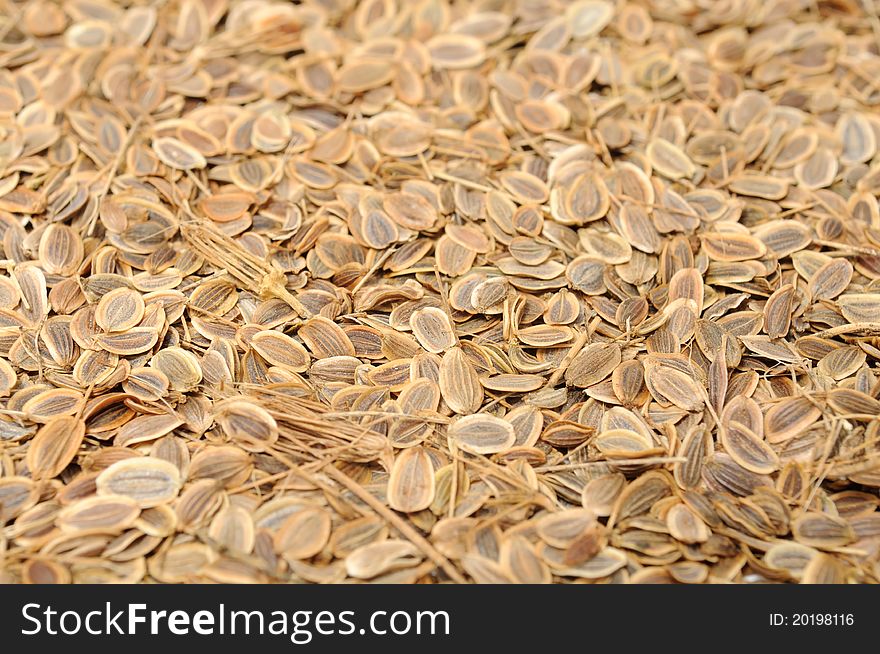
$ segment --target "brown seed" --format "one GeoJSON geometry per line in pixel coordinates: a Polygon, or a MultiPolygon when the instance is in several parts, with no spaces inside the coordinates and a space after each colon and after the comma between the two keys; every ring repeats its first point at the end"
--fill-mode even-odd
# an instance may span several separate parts
{"type": "Polygon", "coordinates": [[[147,352],[155,346],[158,341],[158,331],[150,327],[133,327],[124,332],[104,334],[95,334],[94,339],[96,345],[109,353],[125,356],[133,356],[147,352]]]}
{"type": "Polygon", "coordinates": [[[317,358],[321,359],[336,356],[355,356],[354,347],[344,331],[337,325],[328,319],[321,316],[316,316],[303,324],[299,331],[298,335],[317,358]]]}
{"type": "Polygon", "coordinates": [[[786,284],[775,291],[768,299],[764,308],[764,330],[770,338],[780,338],[787,335],[791,325],[792,303],[795,296],[794,286],[786,284]]]}
{"type": "Polygon", "coordinates": [[[761,241],[747,234],[733,233],[707,233],[702,236],[703,245],[712,260],[726,262],[741,261],[760,258],[766,253],[766,247],[761,241]]]}
{"type": "Polygon", "coordinates": [[[162,162],[166,165],[179,170],[187,170],[203,168],[208,164],[203,155],[191,146],[181,141],[171,137],[162,137],[164,138],[154,139],[152,144],[153,150],[162,162]]]}
{"type": "Polygon", "coordinates": [[[651,141],[647,146],[646,153],[651,164],[655,171],[670,179],[675,180],[685,177],[692,177],[695,171],[694,165],[683,151],[665,139],[658,138],[651,141]]]}

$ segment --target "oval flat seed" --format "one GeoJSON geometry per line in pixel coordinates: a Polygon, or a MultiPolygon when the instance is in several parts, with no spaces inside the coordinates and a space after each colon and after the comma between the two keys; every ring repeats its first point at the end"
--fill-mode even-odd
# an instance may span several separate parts
{"type": "Polygon", "coordinates": [[[302,325],[297,334],[317,358],[321,359],[336,356],[355,356],[355,350],[350,340],[343,330],[333,322],[322,316],[315,316],[302,325]]]}
{"type": "Polygon", "coordinates": [[[621,348],[616,344],[595,343],[586,346],[576,355],[569,365],[564,374],[566,382],[570,385],[582,388],[587,388],[598,383],[610,375],[621,362],[621,348]]]}
{"type": "Polygon", "coordinates": [[[201,369],[195,355],[179,347],[163,348],[150,359],[150,365],[165,374],[174,390],[187,391],[195,387],[202,379],[201,369]]]}
{"type": "Polygon", "coordinates": [[[229,438],[246,449],[254,451],[263,451],[275,443],[279,436],[279,429],[276,421],[270,413],[256,403],[245,400],[234,400],[222,405],[215,415],[217,422],[229,438]]]}
{"type": "Polygon", "coordinates": [[[764,431],[767,441],[772,444],[780,443],[792,439],[818,420],[821,415],[821,410],[806,398],[802,397],[786,398],[772,407],[765,413],[764,431]]]}
{"type": "Polygon", "coordinates": [[[854,271],[852,263],[844,258],[837,258],[829,261],[816,271],[810,279],[808,287],[811,295],[815,300],[828,300],[833,299],[845,291],[851,282],[854,271]]]}
{"type": "Polygon", "coordinates": [[[484,43],[475,37],[463,35],[448,34],[432,37],[426,44],[431,60],[432,65],[438,70],[472,68],[480,65],[484,60],[486,55],[484,43]]]}
{"type": "Polygon", "coordinates": [[[683,151],[665,139],[658,138],[653,140],[647,145],[646,153],[651,164],[655,171],[670,179],[675,180],[685,177],[692,177],[695,171],[694,165],[683,151]]]}
{"type": "Polygon", "coordinates": [[[843,519],[835,516],[819,513],[807,512],[793,521],[791,526],[792,534],[798,543],[821,549],[827,549],[846,546],[854,540],[855,536],[851,526],[843,519]]]}
{"type": "Polygon", "coordinates": [[[179,170],[189,170],[203,168],[208,164],[205,157],[193,147],[173,137],[162,137],[153,140],[152,146],[153,150],[162,162],[166,165],[179,170]]]}
{"type": "Polygon", "coordinates": [[[83,499],[61,510],[58,516],[57,524],[63,532],[72,534],[83,535],[101,533],[119,533],[134,523],[140,513],[140,508],[135,500],[127,497],[111,495],[83,499]]]}
{"type": "Polygon", "coordinates": [[[880,294],[876,293],[863,293],[861,294],[850,294],[842,295],[837,298],[837,303],[843,316],[851,323],[874,322],[880,314],[880,294]]]}
{"type": "Polygon", "coordinates": [[[158,341],[158,331],[148,327],[134,327],[124,332],[104,334],[98,334],[94,336],[95,344],[108,352],[122,356],[132,356],[145,353],[152,349],[158,341]]]}
{"type": "Polygon", "coordinates": [[[316,555],[323,549],[329,538],[331,530],[331,518],[327,511],[318,507],[309,507],[293,513],[280,527],[274,538],[275,550],[286,557],[293,559],[306,559],[316,555]]]}
{"type": "Polygon", "coordinates": [[[446,313],[437,307],[427,307],[413,312],[409,321],[413,334],[425,350],[434,353],[440,353],[454,346],[457,341],[452,323],[446,313]]]}
{"type": "Polygon", "coordinates": [[[95,322],[107,332],[123,332],[137,325],[144,316],[145,308],[144,300],[139,292],[127,288],[118,288],[105,294],[98,303],[95,313],[95,322]]]}
{"type": "Polygon", "coordinates": [[[688,544],[703,543],[709,540],[711,532],[707,526],[699,516],[684,503],[674,505],[668,512],[665,521],[670,533],[675,539],[688,544]]]}
{"type": "Polygon", "coordinates": [[[440,364],[438,381],[443,398],[452,410],[460,414],[471,414],[478,410],[483,398],[483,390],[480,384],[479,377],[473,367],[459,347],[453,347],[444,354],[440,364]]]}
{"type": "Polygon", "coordinates": [[[707,233],[702,235],[702,243],[708,255],[715,261],[729,262],[742,261],[761,258],[766,252],[766,246],[759,240],[747,234],[731,233],[707,233]]]}
{"type": "Polygon", "coordinates": [[[779,457],[763,440],[747,427],[737,422],[731,422],[719,429],[721,445],[734,461],[747,470],[759,474],[769,474],[779,469],[780,465],[779,457]]]}
{"type": "Polygon", "coordinates": [[[356,579],[371,579],[385,573],[395,570],[413,567],[422,561],[423,556],[416,546],[408,541],[393,539],[364,545],[356,549],[345,558],[345,567],[348,575],[356,579]]]}
{"type": "Polygon", "coordinates": [[[135,501],[141,509],[157,506],[171,500],[176,497],[181,485],[180,473],[177,467],[170,463],[159,459],[144,457],[135,457],[113,463],[96,478],[97,494],[125,496],[135,501]]]}
{"type": "Polygon", "coordinates": [[[418,446],[403,450],[396,458],[389,476],[387,494],[389,506],[393,509],[407,513],[413,513],[428,508],[433,501],[435,490],[435,476],[431,458],[426,450],[418,446]]]}
{"type": "Polygon", "coordinates": [[[652,443],[647,437],[640,433],[626,429],[612,429],[600,433],[593,439],[592,444],[608,458],[636,458],[640,456],[645,456],[653,452],[652,443]]]}
{"type": "Polygon", "coordinates": [[[35,479],[49,479],[57,476],[72,462],[79,450],[85,435],[85,424],[82,419],[70,416],[64,416],[51,419],[42,426],[28,446],[26,460],[31,476],[35,479]]]}
{"type": "Polygon", "coordinates": [[[264,330],[253,335],[250,340],[251,345],[269,364],[285,368],[293,372],[305,372],[309,368],[310,358],[305,348],[298,342],[291,337],[276,330],[264,330]]]}
{"type": "Polygon", "coordinates": [[[516,438],[513,426],[505,420],[486,414],[475,414],[460,418],[448,427],[448,437],[457,446],[466,451],[476,454],[492,454],[501,452],[513,446],[516,438]]]}
{"type": "Polygon", "coordinates": [[[502,374],[491,377],[484,377],[480,378],[480,382],[484,388],[493,391],[509,393],[522,393],[536,390],[544,385],[544,378],[538,375],[522,374],[502,374]]]}

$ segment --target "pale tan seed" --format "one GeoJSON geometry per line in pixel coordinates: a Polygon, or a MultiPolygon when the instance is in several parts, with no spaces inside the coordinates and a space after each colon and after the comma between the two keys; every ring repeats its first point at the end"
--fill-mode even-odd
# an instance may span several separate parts
{"type": "Polygon", "coordinates": [[[766,252],[766,246],[759,240],[747,234],[735,233],[720,233],[716,232],[703,234],[701,240],[708,255],[715,261],[728,262],[742,261],[761,258],[766,252]]]}
{"type": "Polygon", "coordinates": [[[327,511],[318,507],[312,507],[303,509],[292,514],[280,527],[273,540],[276,551],[286,557],[293,559],[305,559],[313,557],[323,549],[329,538],[331,531],[331,517],[327,511]]]}
{"type": "Polygon", "coordinates": [[[119,445],[130,445],[141,442],[145,442],[157,439],[169,433],[173,430],[182,425],[184,421],[180,417],[168,414],[160,414],[156,415],[143,415],[130,420],[118,430],[115,442],[119,445]]]}
{"type": "Polygon", "coordinates": [[[852,279],[854,270],[851,262],[844,258],[837,258],[829,261],[817,270],[810,279],[808,287],[811,295],[815,300],[832,300],[848,288],[852,279]]]}
{"type": "Polygon", "coordinates": [[[778,543],[770,548],[765,555],[763,561],[770,568],[786,572],[796,579],[802,579],[804,570],[813,559],[821,554],[815,549],[795,542],[778,543]]]}
{"type": "Polygon", "coordinates": [[[437,70],[473,68],[480,65],[484,60],[486,56],[485,46],[480,40],[472,36],[448,34],[435,36],[426,43],[432,64],[437,70]]]}
{"type": "Polygon", "coordinates": [[[388,572],[412,567],[419,564],[423,558],[421,552],[411,543],[405,540],[391,539],[383,541],[364,545],[356,549],[345,558],[345,568],[348,575],[356,579],[371,579],[388,572]]]}
{"type": "Polygon", "coordinates": [[[656,400],[662,403],[672,404],[687,411],[699,410],[704,404],[704,390],[695,382],[691,376],[680,370],[669,366],[647,365],[645,371],[645,383],[649,391],[656,400]]]}
{"type": "Polygon", "coordinates": [[[68,533],[82,535],[98,533],[118,533],[132,525],[140,513],[140,509],[137,502],[131,498],[114,495],[85,498],[61,510],[58,515],[58,525],[63,532],[68,533]]]}
{"type": "Polygon", "coordinates": [[[450,425],[448,431],[448,437],[456,446],[466,451],[476,454],[492,454],[501,452],[513,446],[516,436],[512,425],[505,420],[486,414],[474,414],[460,418],[450,425]]]}
{"type": "Polygon", "coordinates": [[[504,572],[514,583],[529,584],[549,584],[553,579],[549,568],[537,555],[534,547],[525,537],[515,536],[504,540],[501,546],[499,561],[504,572]]]}
{"type": "Polygon", "coordinates": [[[305,372],[309,368],[310,359],[307,351],[301,344],[291,337],[276,330],[264,330],[253,335],[250,340],[251,345],[257,353],[272,365],[283,367],[293,372],[305,372]]]}
{"type": "Polygon", "coordinates": [[[876,321],[877,316],[880,315],[880,294],[872,293],[862,293],[860,294],[850,294],[842,295],[837,298],[837,303],[844,318],[853,323],[871,322],[876,321]]]}
{"type": "Polygon", "coordinates": [[[73,275],[81,263],[84,255],[84,246],[80,235],[70,227],[62,224],[54,223],[47,227],[40,238],[39,247],[39,256],[42,267],[46,273],[64,276],[73,275]]]}
{"type": "Polygon", "coordinates": [[[145,457],[137,457],[119,461],[111,465],[96,478],[97,495],[116,495],[128,497],[136,501],[141,509],[157,506],[171,500],[176,497],[181,485],[180,473],[177,467],[167,461],[145,457]]]}
{"type": "Polygon", "coordinates": [[[118,288],[104,295],[98,304],[95,313],[95,322],[107,332],[123,332],[130,329],[139,323],[144,316],[145,306],[142,296],[136,291],[126,288],[118,288]]]}
{"type": "Polygon", "coordinates": [[[133,327],[124,332],[117,333],[97,334],[94,337],[95,344],[102,349],[110,353],[122,356],[132,356],[145,353],[152,349],[158,341],[158,331],[150,327],[133,327]]]}
{"type": "Polygon", "coordinates": [[[751,174],[741,174],[731,181],[729,189],[735,193],[742,195],[772,200],[780,200],[786,196],[788,192],[788,183],[781,179],[763,175],[751,174]]]}
{"type": "Polygon", "coordinates": [[[655,453],[651,440],[641,433],[626,429],[611,429],[600,433],[593,439],[592,444],[604,455],[609,459],[618,458],[637,458],[655,453]]]}
{"type": "Polygon", "coordinates": [[[669,532],[675,539],[687,544],[702,543],[708,541],[711,535],[710,529],[696,513],[685,504],[679,503],[674,506],[667,512],[665,520],[669,532]]]}
{"type": "Polygon", "coordinates": [[[444,354],[439,369],[439,377],[438,381],[443,399],[454,412],[464,415],[473,413],[479,409],[484,395],[478,376],[472,365],[459,347],[453,347],[444,354]]]}
{"type": "Polygon", "coordinates": [[[844,519],[826,514],[811,512],[807,512],[793,521],[791,527],[794,538],[801,544],[822,549],[846,546],[854,540],[854,534],[851,527],[844,519]]]}
{"type": "Polygon", "coordinates": [[[606,517],[610,515],[617,498],[626,485],[626,479],[621,473],[613,473],[598,477],[589,481],[584,487],[581,496],[581,502],[584,508],[589,510],[598,517],[606,517]]]}
{"type": "Polygon", "coordinates": [[[413,513],[428,508],[433,501],[435,490],[435,480],[434,469],[428,452],[419,446],[403,450],[396,458],[389,476],[387,494],[389,506],[395,510],[407,513],[413,513]]]}
{"type": "Polygon", "coordinates": [[[616,344],[595,343],[586,346],[579,352],[571,362],[565,372],[565,379],[568,384],[581,388],[586,388],[598,383],[610,375],[621,362],[621,348],[616,344]]]}
{"type": "Polygon", "coordinates": [[[165,165],[180,170],[189,170],[203,168],[208,164],[205,158],[197,149],[177,139],[170,137],[163,137],[153,140],[152,147],[154,152],[165,165]]]}
{"type": "Polygon", "coordinates": [[[35,479],[50,479],[60,474],[75,458],[82,444],[86,430],[84,420],[71,416],[63,416],[51,419],[43,425],[29,444],[26,459],[27,465],[31,475],[35,479]]]}
{"type": "Polygon", "coordinates": [[[47,423],[60,416],[69,416],[75,413],[83,401],[83,394],[77,390],[62,388],[56,388],[48,390],[40,390],[21,406],[21,410],[32,420],[39,423],[47,423]]]}
{"type": "Polygon", "coordinates": [[[202,379],[201,369],[195,356],[191,353],[179,347],[169,347],[161,350],[150,359],[150,365],[159,370],[168,377],[172,390],[187,391],[195,387],[202,379]]]}
{"type": "Polygon", "coordinates": [[[647,156],[653,168],[662,175],[672,180],[676,180],[685,177],[692,177],[695,171],[694,165],[683,151],[665,139],[657,138],[649,142],[646,149],[647,156]]]}
{"type": "Polygon", "coordinates": [[[780,465],[779,457],[773,449],[749,428],[739,422],[732,422],[719,428],[720,443],[735,462],[747,470],[759,474],[769,474],[779,469],[780,465]]]}
{"type": "Polygon", "coordinates": [[[447,314],[441,309],[434,307],[427,307],[413,312],[409,321],[413,334],[425,350],[438,354],[454,346],[457,341],[454,328],[447,314]]]}
{"type": "Polygon", "coordinates": [[[681,447],[680,454],[685,458],[684,462],[676,463],[673,469],[675,480],[681,488],[688,490],[694,488],[701,482],[703,465],[708,455],[711,451],[710,447],[712,442],[711,435],[705,428],[695,428],[688,433],[681,447]]]}
{"type": "Polygon", "coordinates": [[[519,374],[502,374],[491,377],[481,377],[480,382],[484,388],[493,391],[509,393],[522,393],[536,390],[544,385],[545,379],[539,375],[519,374]]]}
{"type": "Polygon", "coordinates": [[[131,370],[127,378],[122,385],[126,393],[145,401],[154,401],[165,396],[168,391],[170,383],[166,375],[157,369],[144,367],[140,367],[131,370]]]}
{"type": "Polygon", "coordinates": [[[821,410],[805,397],[794,397],[785,399],[771,407],[765,414],[764,427],[765,437],[770,444],[780,443],[792,439],[814,423],[821,415],[821,410]]]}
{"type": "Polygon", "coordinates": [[[215,417],[218,424],[229,438],[243,448],[253,451],[263,451],[271,446],[277,441],[280,432],[276,421],[270,413],[256,403],[243,400],[232,400],[219,407],[215,417]]]}
{"type": "Polygon", "coordinates": [[[229,506],[219,511],[214,517],[208,529],[208,535],[211,539],[222,547],[235,552],[247,554],[253,550],[256,540],[256,534],[253,520],[251,515],[244,507],[236,506],[229,506]]]}
{"type": "Polygon", "coordinates": [[[763,313],[764,321],[764,330],[771,339],[785,337],[788,333],[791,325],[792,305],[795,295],[795,288],[787,283],[772,293],[766,302],[763,313]]]}
{"type": "Polygon", "coordinates": [[[830,377],[836,381],[842,380],[856,373],[865,364],[867,357],[866,352],[855,346],[845,346],[836,349],[824,356],[818,363],[816,367],[819,372],[830,377]]]}
{"type": "Polygon", "coordinates": [[[577,38],[586,39],[599,34],[611,21],[614,15],[614,6],[606,0],[578,0],[566,6],[566,18],[570,23],[573,36],[577,38]]]}
{"type": "Polygon", "coordinates": [[[336,324],[323,316],[315,316],[302,325],[297,334],[316,357],[320,359],[336,356],[355,356],[354,347],[345,332],[336,324]]]}
{"type": "Polygon", "coordinates": [[[339,90],[351,93],[361,93],[381,86],[391,81],[394,75],[394,69],[390,62],[376,60],[374,61],[357,61],[345,65],[337,71],[336,84],[339,90]]]}
{"type": "Polygon", "coordinates": [[[838,164],[837,157],[829,148],[820,147],[805,161],[794,166],[794,176],[800,186],[810,189],[817,189],[829,186],[833,183],[838,171],[838,164]]]}

